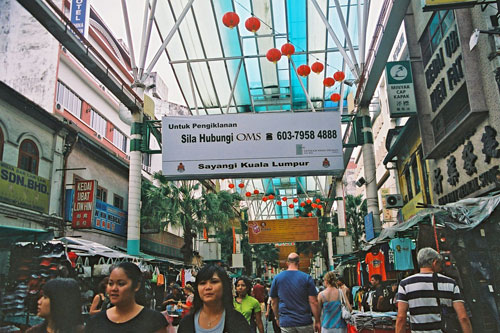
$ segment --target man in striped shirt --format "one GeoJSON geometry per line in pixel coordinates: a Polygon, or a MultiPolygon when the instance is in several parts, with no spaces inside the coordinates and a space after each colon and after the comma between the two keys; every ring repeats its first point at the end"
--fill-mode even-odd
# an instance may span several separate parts
{"type": "MultiPolygon", "coordinates": [[[[410,313],[411,332],[441,333],[441,311],[438,305],[433,280],[434,280],[433,274],[441,271],[442,259],[439,253],[430,247],[421,249],[418,253],[417,260],[420,268],[420,272],[402,280],[399,286],[397,298],[398,312],[396,324],[396,333],[402,333],[406,332],[407,313],[408,309],[410,313]]],[[[455,311],[458,317],[463,333],[472,333],[472,327],[466,312],[463,300],[455,280],[437,273],[437,288],[440,296],[440,303],[442,307],[448,307],[451,311],[455,311]]]]}

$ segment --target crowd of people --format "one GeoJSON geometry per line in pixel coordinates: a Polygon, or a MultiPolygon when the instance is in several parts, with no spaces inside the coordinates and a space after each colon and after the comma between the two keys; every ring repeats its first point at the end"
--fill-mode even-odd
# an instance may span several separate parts
{"type": "MultiPolygon", "coordinates": [[[[344,312],[352,312],[352,292],[334,272],[327,272],[323,278],[323,286],[318,288],[311,276],[299,270],[299,256],[295,253],[290,253],[287,259],[287,269],[275,276],[269,289],[258,279],[253,281],[243,276],[236,278],[233,286],[227,272],[219,265],[206,265],[197,274],[194,284],[186,284],[183,289],[178,284],[173,284],[171,290],[161,305],[163,312],[146,307],[144,280],[140,269],[133,263],[123,262],[112,268],[110,274],[100,284],[93,300],[89,319],[84,323],[81,313],[80,294],[78,282],[68,278],[58,278],[48,281],[43,287],[43,295],[38,302],[38,316],[45,319],[43,323],[28,329],[28,333],[105,332],[166,332],[172,322],[168,320],[168,307],[175,305],[182,313],[177,332],[235,332],[239,333],[254,332],[264,333],[263,315],[273,324],[274,332],[293,333],[325,332],[330,333],[346,333],[347,327],[344,312]]],[[[421,271],[392,286],[387,294],[381,286],[381,276],[373,275],[371,281],[373,291],[369,306],[370,310],[397,310],[396,333],[406,332],[408,312],[412,330],[422,332],[442,329],[446,317],[443,313],[455,314],[461,330],[468,333],[472,330],[459,289],[454,280],[438,273],[441,269],[442,260],[438,252],[430,248],[420,249],[417,259],[421,271]]]]}

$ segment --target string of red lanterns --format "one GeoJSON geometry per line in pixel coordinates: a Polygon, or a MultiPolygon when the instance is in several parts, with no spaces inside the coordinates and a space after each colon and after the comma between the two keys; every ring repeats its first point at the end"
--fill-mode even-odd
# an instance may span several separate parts
{"type": "Polygon", "coordinates": [[[227,27],[231,29],[238,25],[240,20],[238,15],[234,12],[229,12],[225,13],[222,19],[223,24],[227,27]]]}
{"type": "Polygon", "coordinates": [[[279,49],[273,48],[269,50],[268,50],[266,54],[266,58],[270,61],[276,64],[281,58],[282,54],[279,49]]]}
{"type": "Polygon", "coordinates": [[[311,68],[307,65],[300,65],[297,69],[297,74],[302,77],[305,77],[309,75],[311,71],[311,68]]]}
{"type": "Polygon", "coordinates": [[[314,73],[319,74],[323,71],[324,67],[324,65],[320,62],[315,62],[311,65],[311,69],[314,73]]]}
{"type": "Polygon", "coordinates": [[[259,19],[253,16],[252,16],[245,21],[245,28],[249,31],[254,33],[258,31],[260,27],[261,24],[259,19]]]}

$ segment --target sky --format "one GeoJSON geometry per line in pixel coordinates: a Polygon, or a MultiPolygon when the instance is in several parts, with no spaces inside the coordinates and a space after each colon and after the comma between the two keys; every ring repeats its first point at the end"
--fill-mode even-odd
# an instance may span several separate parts
{"type": "MultiPolygon", "coordinates": [[[[127,45],[127,42],[125,26],[122,11],[121,0],[90,0],[90,3],[118,39],[123,39],[127,45]]],[[[142,25],[146,0],[126,0],[131,28],[133,44],[136,62],[139,62],[139,53],[141,42],[142,25]]],[[[185,101],[177,84],[167,57],[163,54],[153,70],[158,72],[169,88],[168,95],[169,102],[185,105],[185,101]]],[[[381,7],[384,1],[380,0],[371,0],[370,17],[368,22],[367,35],[366,41],[367,45],[366,50],[370,44],[373,33],[381,7]]],[[[150,45],[147,57],[146,68],[162,43],[155,29],[153,28],[150,45]]],[[[209,1],[207,0],[194,0],[197,1],[209,1]]]]}

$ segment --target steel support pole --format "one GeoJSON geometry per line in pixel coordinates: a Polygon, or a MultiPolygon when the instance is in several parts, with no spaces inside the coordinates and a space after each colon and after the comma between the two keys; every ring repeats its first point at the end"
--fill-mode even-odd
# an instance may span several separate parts
{"type": "MultiPolygon", "coordinates": [[[[142,153],[136,145],[132,144],[133,140],[137,140],[134,142],[139,142],[142,138],[140,127],[143,122],[143,112],[141,111],[132,113],[133,125],[131,129],[131,145],[129,171],[129,189],[128,212],[127,241],[127,253],[131,255],[138,255],[140,252],[140,211],[141,193],[142,171],[142,153]]],[[[133,88],[139,97],[144,98],[144,85],[137,85],[133,88]]]]}
{"type": "Polygon", "coordinates": [[[307,91],[302,81],[302,78],[298,75],[297,71],[296,66],[291,56],[289,59],[294,69],[294,71],[297,76],[299,82],[302,88],[307,100],[309,105],[310,105],[312,112],[316,112],[316,111],[307,91]]]}
{"type": "Polygon", "coordinates": [[[131,64],[133,72],[133,77],[135,82],[138,78],[138,70],[137,65],[135,59],[135,55],[133,45],[133,41],[131,36],[131,32],[129,20],[128,11],[126,4],[126,0],[121,0],[122,4],[122,8],[124,20],[126,31],[127,40],[130,53],[131,64]]]}
{"type": "Polygon", "coordinates": [[[347,229],[345,209],[345,201],[344,194],[343,179],[341,178],[335,180],[336,191],[335,192],[336,197],[338,222],[339,232],[339,236],[347,236],[347,229]]]}
{"type": "Polygon", "coordinates": [[[369,109],[367,105],[366,107],[360,107],[360,114],[363,118],[363,128],[362,128],[364,140],[364,144],[362,145],[362,149],[365,179],[366,181],[366,196],[368,213],[373,213],[373,219],[374,231],[377,236],[381,231],[381,226],[377,188],[375,155],[374,151],[373,136],[371,124],[371,119],[369,115],[369,109]]]}

